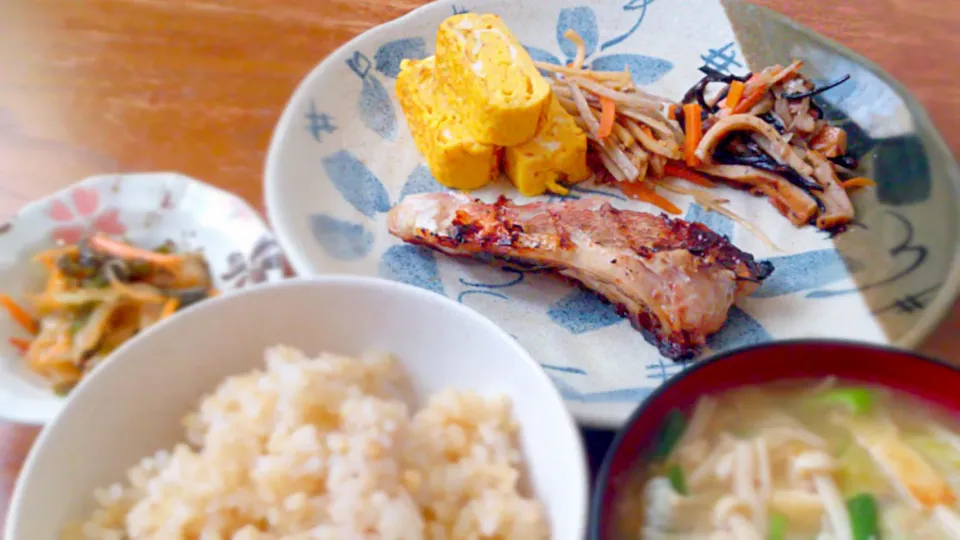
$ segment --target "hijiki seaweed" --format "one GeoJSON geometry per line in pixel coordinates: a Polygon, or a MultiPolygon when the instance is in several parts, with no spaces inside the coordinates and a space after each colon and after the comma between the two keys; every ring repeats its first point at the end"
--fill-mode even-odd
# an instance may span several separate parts
{"type": "Polygon", "coordinates": [[[536,64],[547,75],[559,103],[571,114],[587,135],[597,182],[616,184],[626,195],[654,204],[673,214],[681,210],[656,189],[691,196],[707,209],[724,214],[746,226],[772,247],[770,240],[757,228],[724,207],[725,200],[707,192],[719,182],[767,197],[778,210],[796,226],[809,224],[828,231],[840,231],[854,218],[854,209],[846,191],[874,185],[869,179],[856,176],[857,159],[847,154],[847,134],[842,128],[828,124],[814,97],[849,80],[849,74],[818,88],[801,74],[802,62],[767,67],[759,72],[742,75],[725,74],[706,66],[700,68],[704,76],[676,103],[637,88],[628,72],[599,72],[584,68],[585,48],[582,38],[570,29],[564,36],[577,46],[577,55],[570,65],[536,64]],[[697,185],[701,190],[670,181],[676,177],[697,185]]]}

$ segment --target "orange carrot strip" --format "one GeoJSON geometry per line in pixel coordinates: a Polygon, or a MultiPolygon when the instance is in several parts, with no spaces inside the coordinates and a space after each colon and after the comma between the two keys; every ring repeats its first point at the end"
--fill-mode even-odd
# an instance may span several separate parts
{"type": "Polygon", "coordinates": [[[600,97],[601,107],[601,117],[599,125],[598,136],[600,139],[604,139],[610,136],[613,130],[616,117],[616,106],[613,100],[605,97],[600,97]]]}
{"type": "Polygon", "coordinates": [[[178,308],[180,304],[180,300],[177,298],[169,298],[164,304],[162,308],[160,316],[160,320],[165,319],[174,314],[178,308]]]}
{"type": "Polygon", "coordinates": [[[110,254],[123,259],[134,260],[141,260],[160,265],[169,265],[176,264],[182,261],[182,257],[177,255],[171,254],[159,253],[129,245],[113,239],[101,234],[97,234],[90,239],[89,244],[92,249],[110,254]]]}
{"type": "Polygon", "coordinates": [[[32,334],[36,334],[39,330],[38,322],[25,310],[15,302],[8,295],[0,295],[0,304],[19,325],[32,334]]]}
{"type": "Polygon", "coordinates": [[[16,348],[21,355],[26,354],[30,347],[30,341],[26,339],[13,337],[8,339],[8,343],[15,348],[16,348]]]}
{"type": "Polygon", "coordinates": [[[619,182],[618,185],[623,193],[631,198],[652,204],[671,214],[680,214],[681,210],[669,200],[658,194],[649,186],[645,183],[641,182],[619,182]]]}
{"type": "Polygon", "coordinates": [[[731,110],[731,114],[741,114],[746,112],[753,108],[756,104],[760,102],[767,93],[769,89],[765,86],[760,86],[753,90],[744,98],[731,110]]]}
{"type": "Polygon", "coordinates": [[[685,158],[687,166],[694,167],[699,164],[699,159],[695,156],[695,151],[702,137],[701,108],[699,104],[695,103],[683,104],[685,135],[685,158]]]}
{"type": "Polygon", "coordinates": [[[855,177],[841,182],[842,187],[847,190],[859,188],[870,187],[874,187],[877,185],[875,181],[865,177],[855,177]]]}
{"type": "Polygon", "coordinates": [[[665,175],[671,176],[685,180],[697,185],[708,188],[713,188],[717,185],[704,175],[689,168],[680,162],[667,162],[664,168],[665,175]]]}
{"type": "Polygon", "coordinates": [[[737,80],[731,82],[726,99],[726,103],[727,107],[733,109],[738,105],[743,95],[745,87],[744,83],[737,80]]]}
{"type": "Polygon", "coordinates": [[[668,118],[671,120],[676,120],[676,105],[672,104],[668,106],[668,118]]]}

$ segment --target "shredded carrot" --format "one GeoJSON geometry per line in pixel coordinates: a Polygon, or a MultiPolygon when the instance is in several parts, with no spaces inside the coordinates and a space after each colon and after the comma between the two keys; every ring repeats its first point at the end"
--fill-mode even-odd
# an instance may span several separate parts
{"type": "Polygon", "coordinates": [[[731,114],[741,114],[747,112],[760,102],[767,93],[768,89],[764,84],[754,89],[741,100],[739,102],[736,106],[731,109],[731,114]]]}
{"type": "Polygon", "coordinates": [[[20,326],[32,334],[36,334],[39,330],[39,326],[36,320],[25,310],[15,302],[8,295],[0,295],[0,304],[20,326]]]}
{"type": "Polygon", "coordinates": [[[160,320],[165,319],[174,314],[178,308],[180,304],[179,298],[169,298],[164,304],[160,316],[160,320]]]}
{"type": "Polygon", "coordinates": [[[737,80],[731,82],[726,99],[726,106],[731,109],[734,109],[739,103],[743,95],[745,87],[744,83],[737,80]]]}
{"type": "Polygon", "coordinates": [[[685,135],[685,158],[687,166],[694,167],[700,163],[695,154],[695,151],[702,137],[701,108],[699,104],[695,103],[683,104],[685,135]]]}
{"type": "Polygon", "coordinates": [[[713,188],[717,185],[704,175],[689,168],[680,162],[667,162],[664,168],[665,175],[671,176],[685,180],[697,185],[708,188],[713,188]]]}
{"type": "Polygon", "coordinates": [[[868,178],[864,177],[855,177],[844,181],[841,184],[843,188],[847,190],[859,188],[870,187],[876,187],[876,182],[868,178]]]}
{"type": "Polygon", "coordinates": [[[618,185],[623,193],[629,197],[638,200],[652,204],[671,214],[680,214],[681,210],[669,200],[656,193],[652,187],[645,183],[641,182],[619,182],[618,185]]]}
{"type": "Polygon", "coordinates": [[[616,117],[616,106],[613,100],[605,97],[600,96],[601,108],[601,117],[599,125],[598,136],[600,139],[604,139],[610,136],[613,130],[616,117]]]}
{"type": "Polygon", "coordinates": [[[107,253],[126,260],[140,260],[164,266],[176,264],[183,260],[182,256],[171,254],[159,253],[129,245],[100,234],[97,234],[90,239],[90,245],[93,249],[107,253]]]}
{"type": "Polygon", "coordinates": [[[668,106],[668,118],[671,120],[676,120],[676,105],[672,104],[668,106]]]}
{"type": "Polygon", "coordinates": [[[45,264],[54,262],[61,257],[66,256],[74,256],[79,254],[79,248],[76,244],[41,251],[32,257],[32,261],[45,264]]]}
{"type": "Polygon", "coordinates": [[[20,354],[26,354],[30,347],[30,341],[26,339],[13,337],[8,339],[8,343],[12,346],[17,349],[20,354]]]}

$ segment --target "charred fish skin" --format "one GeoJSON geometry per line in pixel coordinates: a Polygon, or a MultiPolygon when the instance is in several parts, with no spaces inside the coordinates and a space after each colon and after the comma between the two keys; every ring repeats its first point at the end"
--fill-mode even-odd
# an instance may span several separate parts
{"type": "Polygon", "coordinates": [[[774,271],[772,265],[736,248],[729,240],[701,224],[644,213],[617,209],[600,198],[586,198],[567,202],[515,204],[502,197],[496,203],[484,203],[459,193],[433,193],[408,196],[387,214],[389,232],[406,242],[426,246],[452,256],[476,258],[552,271],[605,299],[668,358],[679,360],[696,356],[709,335],[720,329],[736,299],[750,293],[774,271]]]}

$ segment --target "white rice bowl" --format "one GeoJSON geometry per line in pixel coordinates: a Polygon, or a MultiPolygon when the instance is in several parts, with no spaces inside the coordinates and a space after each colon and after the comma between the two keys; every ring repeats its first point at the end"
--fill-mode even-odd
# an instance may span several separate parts
{"type": "Polygon", "coordinates": [[[15,488],[3,537],[14,539],[55,538],[166,539],[189,538],[306,539],[311,538],[374,539],[545,538],[581,540],[586,532],[588,496],[586,460],[578,429],[549,378],[512,337],[475,312],[435,293],[389,281],[356,277],[329,276],[261,286],[200,303],[131,339],[75,388],[60,415],[45,429],[32,449],[15,488]],[[394,355],[367,358],[362,355],[382,352],[394,355]]]}

